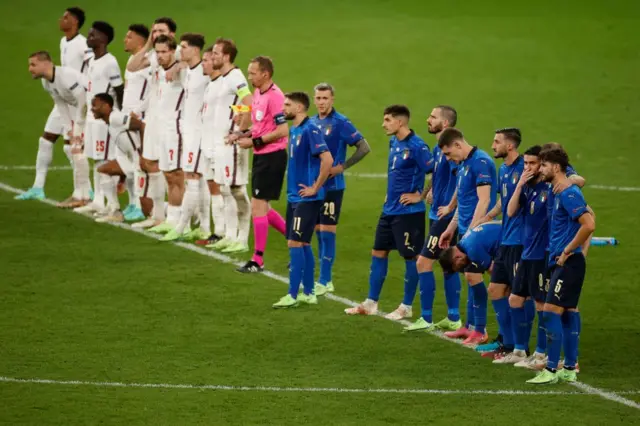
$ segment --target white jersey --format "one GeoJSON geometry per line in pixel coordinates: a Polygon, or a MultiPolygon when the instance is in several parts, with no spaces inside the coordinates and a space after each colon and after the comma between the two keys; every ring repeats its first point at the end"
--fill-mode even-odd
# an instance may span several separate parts
{"type": "Polygon", "coordinates": [[[99,93],[107,93],[115,99],[115,92],[112,88],[121,86],[123,83],[119,66],[115,57],[111,53],[106,53],[105,55],[97,59],[94,57],[89,58],[88,67],[86,71],[87,83],[87,105],[90,109],[92,98],[99,93]]]}
{"type": "Polygon", "coordinates": [[[130,129],[130,117],[129,113],[124,112],[113,109],[109,117],[109,131],[112,137],[116,137],[117,135],[130,129]]]}
{"type": "Polygon", "coordinates": [[[183,121],[186,129],[196,131],[200,129],[202,121],[201,114],[204,98],[205,90],[210,80],[209,76],[204,75],[201,61],[195,66],[186,70],[185,74],[184,85],[185,92],[183,121]]]}
{"type": "Polygon", "coordinates": [[[162,67],[156,72],[157,80],[157,109],[155,112],[158,123],[166,129],[171,129],[180,133],[180,124],[184,107],[184,95],[183,82],[185,74],[184,70],[171,81],[167,81],[166,76],[166,70],[162,67]]]}
{"type": "MultiPolygon", "coordinates": [[[[138,114],[142,113],[145,109],[145,105],[146,99],[149,95],[150,91],[149,86],[149,67],[133,72],[125,70],[125,85],[122,109],[127,112],[134,112],[138,114]]],[[[129,63],[134,56],[130,56],[128,63],[129,63]]]]}
{"type": "MultiPolygon", "coordinates": [[[[148,72],[149,90],[149,94],[145,101],[145,108],[146,116],[156,113],[158,98],[158,94],[159,74],[162,69],[158,62],[156,50],[150,50],[145,55],[149,63],[148,72]]],[[[181,46],[177,46],[175,57],[176,61],[180,61],[181,50],[181,46]]]]}
{"type": "Polygon", "coordinates": [[[233,112],[230,106],[241,104],[241,100],[250,93],[247,82],[242,72],[239,68],[234,68],[213,81],[206,101],[207,105],[206,109],[212,109],[210,118],[213,122],[211,128],[213,140],[214,144],[224,144],[224,139],[233,129],[233,112]]]}
{"type": "Polygon", "coordinates": [[[51,82],[43,77],[42,82],[43,87],[52,97],[63,121],[68,129],[74,128],[74,133],[80,136],[84,121],[83,108],[85,104],[86,94],[83,82],[83,77],[80,72],[68,67],[59,67],[55,66],[53,72],[53,78],[51,82]]]}
{"type": "Polygon", "coordinates": [[[86,39],[82,34],[78,34],[68,41],[66,37],[62,37],[60,44],[61,65],[64,67],[68,67],[76,70],[82,73],[85,60],[92,55],[92,50],[87,47],[86,39]]]}

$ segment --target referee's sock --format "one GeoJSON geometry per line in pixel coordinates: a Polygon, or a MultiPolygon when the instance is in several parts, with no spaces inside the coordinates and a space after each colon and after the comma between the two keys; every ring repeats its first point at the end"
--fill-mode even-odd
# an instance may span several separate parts
{"type": "Polygon", "coordinates": [[[269,223],[267,215],[260,217],[254,217],[253,220],[254,244],[254,254],[252,260],[262,266],[264,263],[263,257],[266,246],[268,234],[269,223]]]}
{"type": "Polygon", "coordinates": [[[268,220],[268,224],[275,228],[278,232],[285,236],[286,232],[286,223],[283,217],[274,209],[270,209],[266,216],[268,220]]]}

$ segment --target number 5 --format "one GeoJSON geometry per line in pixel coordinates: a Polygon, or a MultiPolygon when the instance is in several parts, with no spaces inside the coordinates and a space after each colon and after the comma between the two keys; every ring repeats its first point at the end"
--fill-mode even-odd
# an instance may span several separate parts
{"type": "Polygon", "coordinates": [[[555,284],[554,293],[556,293],[556,294],[560,292],[563,282],[563,280],[558,280],[556,286],[555,284]]]}

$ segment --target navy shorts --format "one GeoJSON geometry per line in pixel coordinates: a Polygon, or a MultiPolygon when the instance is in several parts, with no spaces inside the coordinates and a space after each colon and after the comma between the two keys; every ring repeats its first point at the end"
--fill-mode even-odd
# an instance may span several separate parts
{"type": "Polygon", "coordinates": [[[401,256],[405,258],[412,258],[417,256],[424,242],[426,224],[425,221],[425,212],[418,212],[418,213],[399,215],[381,215],[377,225],[373,250],[389,251],[397,249],[401,256]]]}
{"type": "Polygon", "coordinates": [[[550,277],[549,289],[547,293],[546,303],[562,307],[568,309],[577,308],[586,272],[586,264],[585,259],[582,253],[576,253],[569,257],[563,266],[559,266],[555,265],[551,270],[550,277]]]}
{"type": "Polygon", "coordinates": [[[326,191],[324,202],[318,218],[318,224],[323,225],[332,225],[334,226],[338,224],[344,194],[344,190],[335,190],[333,191],[326,191]]]}
{"type": "MultiPolygon", "coordinates": [[[[430,224],[429,233],[426,239],[420,254],[424,257],[434,260],[437,260],[440,256],[443,250],[439,246],[440,237],[447,228],[451,221],[452,217],[446,218],[447,217],[439,219],[430,219],[430,224]]],[[[453,237],[452,242],[457,241],[457,230],[453,237]]]]}
{"type": "Polygon", "coordinates": [[[522,245],[507,246],[501,245],[498,250],[497,256],[494,260],[493,267],[491,274],[491,283],[507,285],[512,288],[519,261],[520,261],[523,249],[522,245]]]}
{"type": "Polygon", "coordinates": [[[322,206],[323,200],[310,201],[295,203],[288,203],[286,216],[287,240],[306,243],[310,243],[315,229],[319,212],[322,206]]]}
{"type": "Polygon", "coordinates": [[[531,297],[536,301],[544,304],[549,284],[549,280],[547,274],[547,258],[535,260],[521,260],[518,265],[512,289],[512,294],[525,298],[531,297]]]}

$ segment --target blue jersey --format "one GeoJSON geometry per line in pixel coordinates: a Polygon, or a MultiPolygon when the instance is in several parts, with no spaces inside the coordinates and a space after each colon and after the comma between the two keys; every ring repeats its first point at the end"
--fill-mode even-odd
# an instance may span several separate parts
{"type": "MultiPolygon", "coordinates": [[[[581,191],[576,185],[573,185],[555,196],[553,208],[553,212],[550,219],[550,239],[549,262],[550,266],[554,265],[556,261],[556,257],[560,256],[564,249],[573,239],[581,226],[578,220],[580,216],[587,212],[587,205],[581,191]]],[[[582,251],[580,246],[572,252],[577,253],[582,251]]]]}
{"type": "MultiPolygon", "coordinates": [[[[353,146],[363,138],[362,134],[356,129],[348,118],[332,109],[328,116],[322,119],[317,115],[311,118],[312,123],[319,127],[326,143],[334,159],[333,167],[344,163],[346,159],[347,146],[353,146]]],[[[339,174],[334,177],[328,178],[324,186],[327,191],[344,190],[346,186],[345,181],[344,174],[339,174]]]]}
{"type": "Polygon", "coordinates": [[[490,202],[488,207],[488,211],[494,207],[496,203],[497,183],[496,170],[493,160],[486,152],[474,147],[467,158],[459,164],[457,172],[457,190],[458,220],[459,234],[462,235],[466,232],[472,221],[475,210],[478,202],[477,187],[485,185],[490,185],[490,202]]]}
{"type": "Polygon", "coordinates": [[[463,236],[457,246],[462,252],[466,254],[470,261],[485,270],[489,269],[492,261],[497,254],[500,245],[501,239],[502,226],[500,222],[487,222],[472,229],[463,236]]]}
{"type": "MultiPolygon", "coordinates": [[[[555,201],[555,194],[552,189],[554,187],[550,184],[547,184],[549,189],[549,198],[547,202],[547,213],[549,220],[553,213],[553,209],[555,201]]],[[[574,168],[569,164],[566,171],[566,176],[569,177],[578,174],[574,168]]],[[[547,251],[550,251],[550,241],[547,245],[547,251]]]]}
{"type": "Polygon", "coordinates": [[[421,138],[412,131],[405,139],[399,140],[396,136],[392,137],[389,144],[390,148],[388,163],[388,174],[387,191],[382,214],[389,215],[398,215],[409,214],[426,211],[426,205],[424,201],[404,206],[400,202],[401,194],[420,192],[424,190],[425,175],[433,170],[433,158],[429,148],[421,138]]]}
{"type": "MultiPolygon", "coordinates": [[[[457,170],[457,166],[454,161],[449,160],[442,154],[442,150],[436,145],[433,150],[434,166],[432,177],[432,202],[429,214],[429,219],[438,220],[437,212],[439,207],[448,205],[451,200],[456,189],[456,182],[455,175],[457,170]]],[[[452,211],[448,217],[454,216],[452,211]]]]}
{"type": "Polygon", "coordinates": [[[523,218],[520,214],[510,218],[507,213],[508,205],[519,180],[524,170],[524,158],[520,155],[510,166],[505,163],[501,165],[498,173],[499,185],[499,191],[501,199],[502,221],[503,226],[502,239],[502,245],[509,246],[522,245],[523,218]]]}
{"type": "Polygon", "coordinates": [[[318,200],[323,200],[325,195],[324,187],[320,189],[316,195],[312,197],[302,197],[297,193],[303,188],[299,185],[312,186],[319,176],[321,162],[319,158],[320,154],[329,150],[317,126],[311,122],[308,118],[305,118],[300,125],[291,127],[289,134],[289,154],[287,184],[287,202],[294,203],[318,200]]]}
{"type": "Polygon", "coordinates": [[[544,182],[540,182],[534,185],[525,185],[520,195],[519,203],[520,207],[519,217],[521,216],[524,224],[523,239],[523,251],[521,256],[523,260],[540,260],[545,259],[549,239],[548,216],[548,205],[552,191],[548,184],[544,182]]]}

